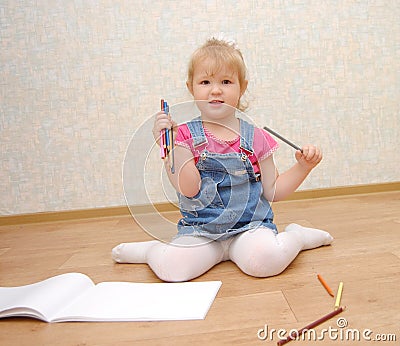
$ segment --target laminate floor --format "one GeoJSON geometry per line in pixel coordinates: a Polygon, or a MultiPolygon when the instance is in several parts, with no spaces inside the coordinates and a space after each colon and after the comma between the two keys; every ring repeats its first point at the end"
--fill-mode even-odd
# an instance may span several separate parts
{"type": "MultiPolygon", "coordinates": [[[[291,345],[400,345],[400,192],[392,192],[274,203],[275,220],[279,229],[292,222],[327,230],[335,237],[333,245],[302,252],[283,273],[277,276],[263,279],[246,276],[231,262],[222,262],[194,281],[222,280],[222,286],[205,319],[193,321],[91,323],[47,323],[27,318],[8,318],[0,320],[0,345],[6,345],[246,345],[276,345],[277,341],[291,330],[301,328],[333,310],[334,298],[328,295],[317,279],[317,273],[321,274],[335,292],[341,280],[344,284],[342,303],[347,308],[344,312],[315,328],[315,334],[308,333],[305,340],[290,341],[291,345]],[[339,327],[337,323],[344,323],[347,327],[339,327]]],[[[0,226],[0,286],[14,286],[25,285],[67,272],[82,272],[92,278],[94,282],[112,281],[161,282],[145,264],[115,264],[110,257],[111,248],[122,242],[140,241],[151,239],[135,222],[131,215],[58,222],[0,226]]],[[[169,212],[162,216],[174,222],[180,217],[177,212],[169,212]]],[[[156,215],[146,215],[147,221],[156,225],[159,219],[156,215]]]]}

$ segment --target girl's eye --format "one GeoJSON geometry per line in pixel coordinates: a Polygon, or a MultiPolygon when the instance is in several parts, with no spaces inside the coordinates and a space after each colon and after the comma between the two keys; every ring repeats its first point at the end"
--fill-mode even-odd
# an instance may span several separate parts
{"type": "Polygon", "coordinates": [[[200,84],[205,85],[207,85],[211,83],[207,80],[204,80],[200,82],[200,84]]]}
{"type": "Polygon", "coordinates": [[[231,84],[231,81],[229,80],[224,80],[223,79],[222,84],[231,84]]]}

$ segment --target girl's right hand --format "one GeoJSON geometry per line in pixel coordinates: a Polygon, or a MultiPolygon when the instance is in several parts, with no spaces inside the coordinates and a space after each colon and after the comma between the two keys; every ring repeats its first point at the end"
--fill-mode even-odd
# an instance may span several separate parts
{"type": "Polygon", "coordinates": [[[173,129],[175,133],[177,128],[177,123],[172,120],[170,116],[163,111],[159,111],[155,116],[155,119],[152,131],[153,132],[153,136],[159,146],[160,144],[160,135],[161,131],[168,128],[169,129],[173,129]]]}
{"type": "MultiPolygon", "coordinates": [[[[194,158],[191,150],[180,145],[175,145],[173,151],[175,173],[171,173],[170,164],[168,154],[164,160],[165,166],[169,180],[176,191],[185,196],[191,198],[199,193],[201,184],[201,179],[199,171],[196,166],[194,158]]],[[[175,140],[178,128],[178,124],[172,120],[170,116],[161,111],[159,111],[155,116],[154,126],[152,130],[154,138],[158,145],[160,145],[160,135],[162,130],[172,128],[174,132],[174,138],[175,140]]]]}

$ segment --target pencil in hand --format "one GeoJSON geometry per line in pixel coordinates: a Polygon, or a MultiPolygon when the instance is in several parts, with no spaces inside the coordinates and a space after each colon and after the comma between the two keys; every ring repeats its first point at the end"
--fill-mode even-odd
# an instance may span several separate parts
{"type": "MultiPolygon", "coordinates": [[[[161,129],[160,138],[160,148],[161,158],[164,159],[168,157],[170,165],[171,173],[173,174],[175,173],[174,162],[174,147],[173,128],[169,129],[167,128],[162,130],[161,129]]],[[[161,110],[165,112],[168,116],[170,116],[169,111],[169,106],[167,102],[163,99],[161,99],[161,110]]]]}
{"type": "MultiPolygon", "coordinates": [[[[160,133],[160,153],[161,159],[165,159],[166,155],[166,149],[165,151],[166,146],[165,137],[165,130],[161,130],[160,133]]],[[[161,98],[161,110],[164,111],[164,107],[165,107],[163,98],[162,100],[161,98]]]]}
{"type": "Polygon", "coordinates": [[[170,157],[171,163],[170,161],[171,173],[173,174],[175,173],[174,160],[174,143],[173,128],[171,128],[170,133],[170,157]]]}
{"type": "Polygon", "coordinates": [[[300,150],[302,152],[304,151],[298,146],[282,136],[276,132],[269,128],[265,126],[264,125],[264,129],[275,136],[280,139],[284,142],[292,147],[297,150],[300,150]]]}

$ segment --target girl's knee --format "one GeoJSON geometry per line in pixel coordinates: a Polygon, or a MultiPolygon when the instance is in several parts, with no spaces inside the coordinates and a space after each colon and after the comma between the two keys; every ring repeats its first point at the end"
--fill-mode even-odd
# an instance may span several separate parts
{"type": "Polygon", "coordinates": [[[153,271],[161,280],[169,282],[181,282],[190,280],[192,278],[190,274],[190,269],[183,259],[179,254],[179,251],[173,249],[171,250],[163,252],[163,256],[152,257],[148,262],[149,265],[153,271]]]}
{"type": "Polygon", "coordinates": [[[161,280],[169,282],[179,282],[188,281],[197,277],[205,272],[209,268],[204,269],[202,266],[201,257],[195,255],[195,249],[169,245],[160,251],[152,254],[151,258],[149,258],[148,263],[151,268],[154,272],[161,280]]]}
{"type": "Polygon", "coordinates": [[[194,278],[190,273],[180,270],[175,270],[177,269],[172,270],[168,266],[168,268],[163,267],[159,268],[155,267],[152,267],[153,272],[155,273],[157,277],[163,281],[168,282],[184,282],[189,281],[194,278]]]}
{"type": "Polygon", "coordinates": [[[248,259],[247,263],[241,264],[240,268],[242,271],[251,276],[258,277],[267,277],[274,276],[279,274],[286,268],[286,264],[283,264],[279,261],[275,261],[272,259],[265,260],[261,259],[256,256],[253,256],[248,259]]]}
{"type": "Polygon", "coordinates": [[[251,276],[258,277],[265,277],[274,276],[280,274],[287,267],[290,262],[286,261],[285,256],[280,252],[270,248],[266,247],[259,247],[239,260],[236,261],[236,263],[241,270],[245,273],[251,276]]]}
{"type": "Polygon", "coordinates": [[[192,237],[182,237],[182,239],[178,239],[172,244],[164,244],[153,247],[151,253],[148,258],[148,263],[157,276],[164,281],[177,282],[187,281],[197,277],[203,274],[216,264],[222,260],[223,256],[223,250],[221,246],[215,242],[204,243],[204,239],[192,237]]]}
{"type": "Polygon", "coordinates": [[[299,250],[300,249],[291,249],[280,241],[274,231],[263,228],[259,228],[254,231],[250,231],[240,236],[231,244],[230,255],[231,260],[235,262],[242,271],[249,275],[257,277],[267,277],[280,274],[291,262],[296,256],[299,250]]]}

